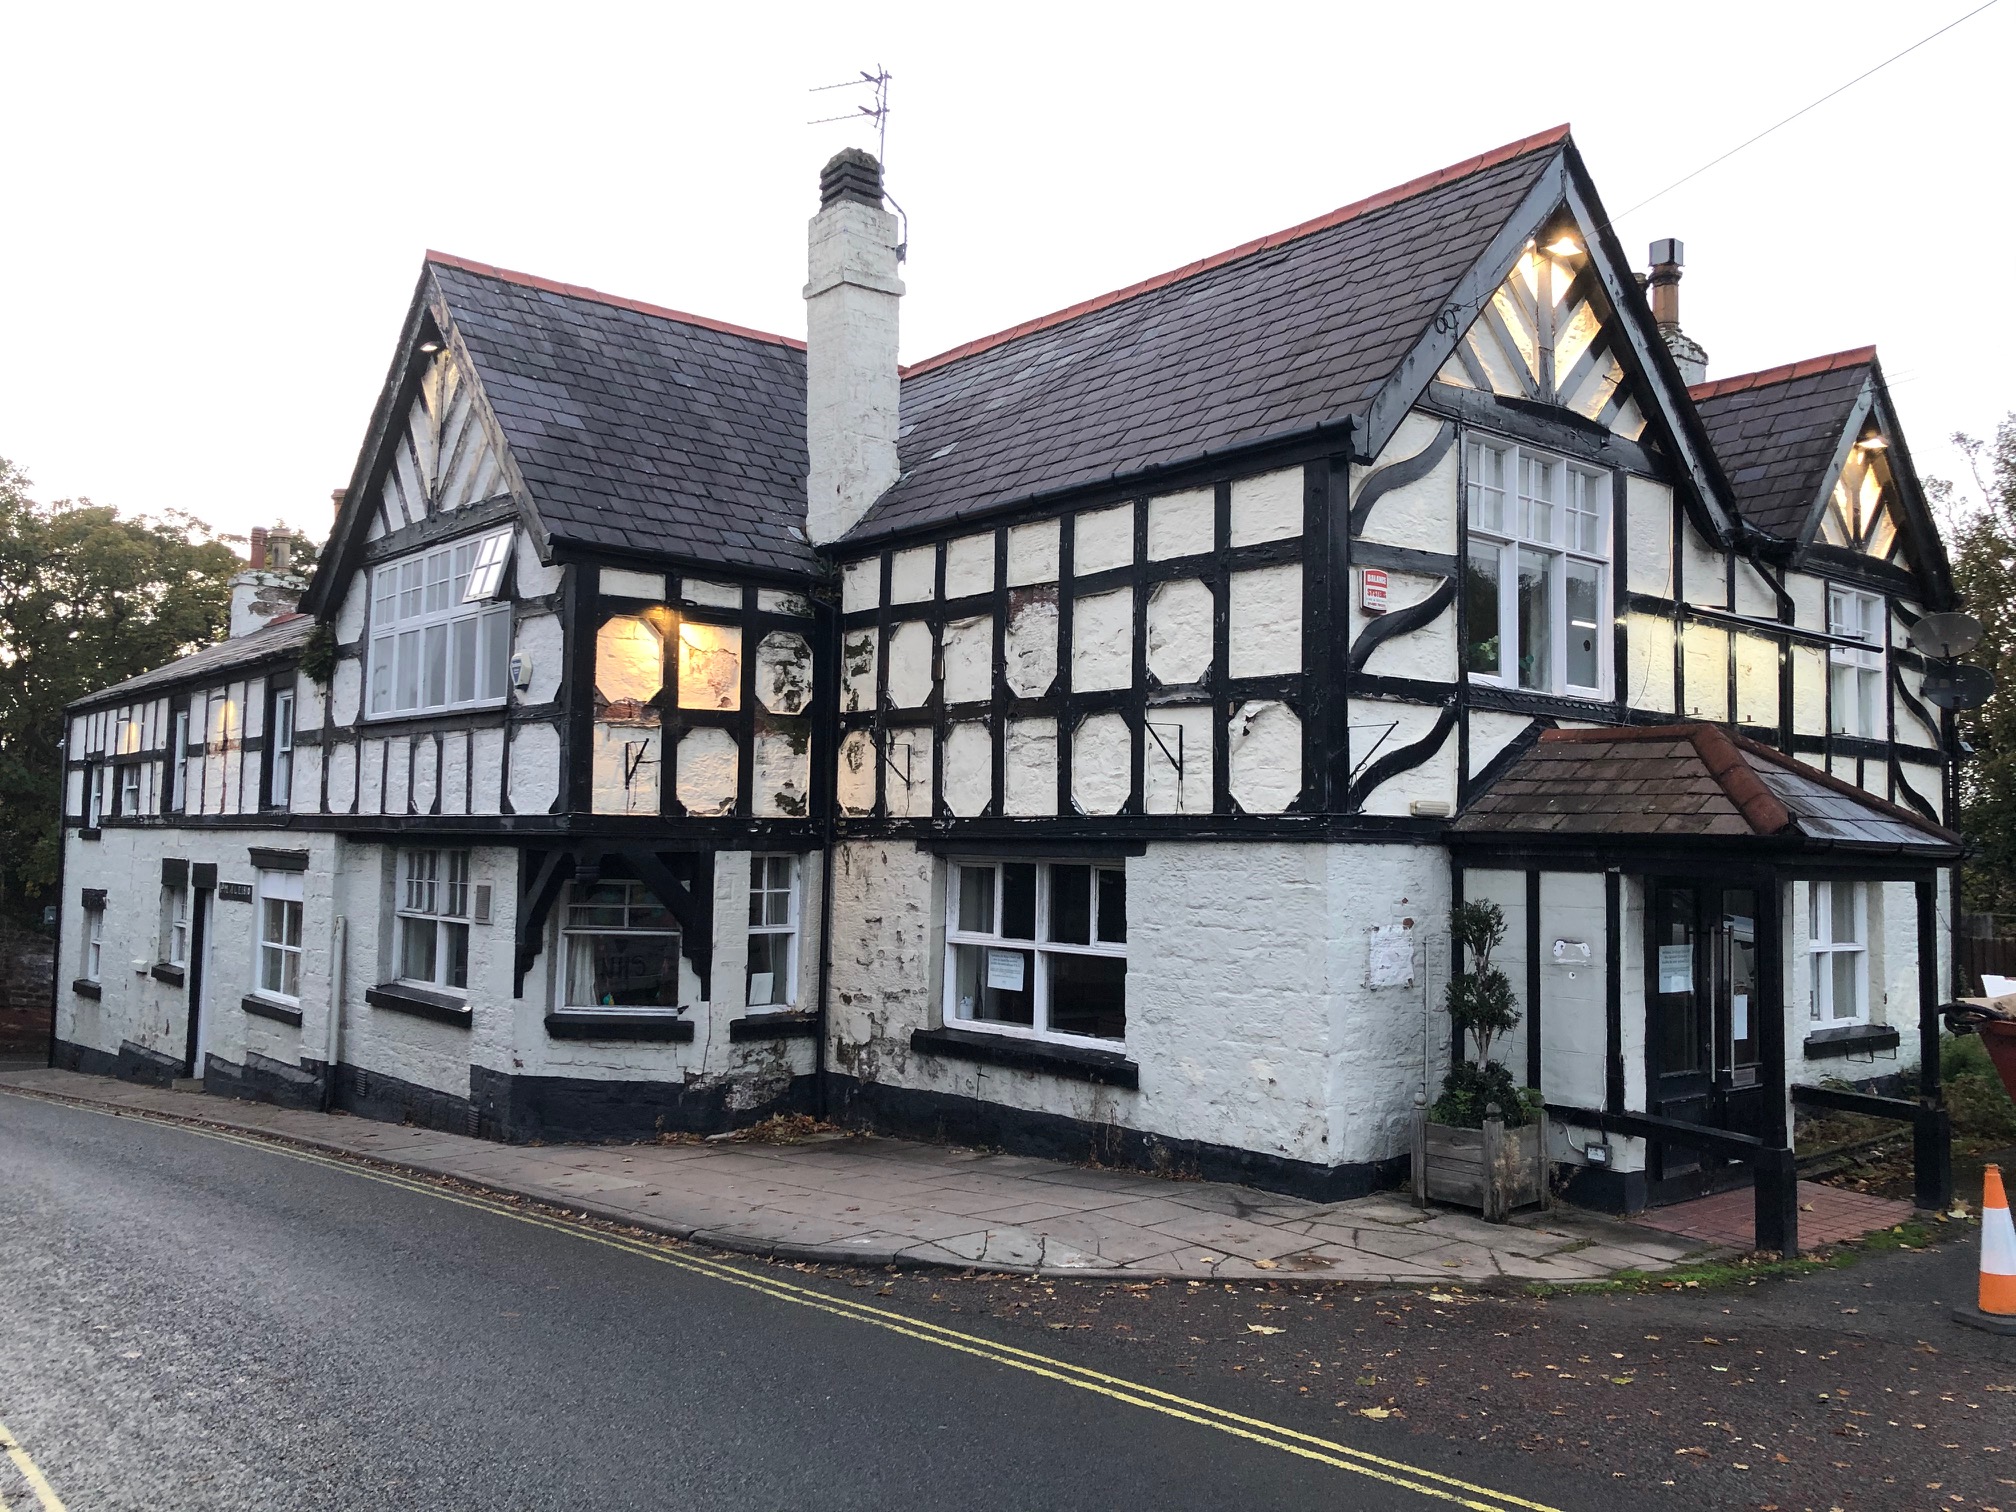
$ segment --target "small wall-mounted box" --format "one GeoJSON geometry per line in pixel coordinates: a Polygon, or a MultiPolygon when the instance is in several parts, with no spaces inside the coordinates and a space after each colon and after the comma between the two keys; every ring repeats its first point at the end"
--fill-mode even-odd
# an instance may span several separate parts
{"type": "Polygon", "coordinates": [[[1385,569],[1369,568],[1359,568],[1360,608],[1366,613],[1376,615],[1388,612],[1389,574],[1385,569]]]}

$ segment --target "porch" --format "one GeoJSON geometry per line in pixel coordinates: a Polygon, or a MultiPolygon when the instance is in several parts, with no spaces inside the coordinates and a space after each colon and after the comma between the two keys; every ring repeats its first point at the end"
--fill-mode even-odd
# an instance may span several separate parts
{"type": "Polygon", "coordinates": [[[1571,1198],[1627,1213],[1749,1185],[1757,1247],[1791,1254],[1800,1247],[1800,1209],[1791,1133],[1794,1104],[1897,1119],[1913,1126],[1917,1205],[1943,1207],[1952,1197],[1947,1124],[1939,1087],[1940,871],[1959,859],[1960,837],[1806,764],[1713,725],[1691,724],[1630,729],[1546,730],[1477,794],[1449,833],[1455,898],[1489,898],[1505,909],[1513,949],[1504,963],[1522,990],[1524,1079],[1544,1094],[1550,1159],[1573,1168],[1571,1198]],[[1919,1061],[1913,1099],[1818,1085],[1830,1048],[1881,1045],[1919,1061]]]}

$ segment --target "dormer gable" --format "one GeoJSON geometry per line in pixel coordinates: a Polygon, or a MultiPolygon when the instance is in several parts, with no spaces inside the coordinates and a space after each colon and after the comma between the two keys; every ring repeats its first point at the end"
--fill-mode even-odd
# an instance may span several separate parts
{"type": "Polygon", "coordinates": [[[476,386],[465,363],[438,338],[421,343],[422,364],[402,434],[393,442],[368,530],[371,539],[437,515],[470,507],[510,495],[500,450],[487,431],[476,386]]]}

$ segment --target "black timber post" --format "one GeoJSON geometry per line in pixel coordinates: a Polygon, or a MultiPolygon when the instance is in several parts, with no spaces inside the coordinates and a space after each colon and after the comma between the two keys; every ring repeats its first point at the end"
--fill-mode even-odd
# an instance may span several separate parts
{"type": "Polygon", "coordinates": [[[1328,813],[1344,812],[1348,803],[1351,769],[1348,676],[1353,625],[1350,507],[1351,464],[1348,453],[1308,462],[1305,469],[1305,609],[1310,621],[1305,665],[1310,696],[1321,699],[1307,735],[1310,751],[1305,763],[1312,810],[1328,813]]]}
{"type": "Polygon", "coordinates": [[[1622,1055],[1622,924],[1621,873],[1611,869],[1604,874],[1606,943],[1605,1022],[1605,1111],[1616,1114],[1625,1111],[1625,1079],[1622,1055]]]}
{"type": "Polygon", "coordinates": [[[563,592],[564,655],[566,667],[562,696],[566,700],[563,726],[561,800],[562,813],[587,814],[593,810],[593,761],[595,710],[595,658],[600,618],[599,566],[578,560],[568,565],[563,592]]]}
{"type": "Polygon", "coordinates": [[[1798,1252],[1797,1176],[1789,1129],[1784,951],[1785,947],[1782,880],[1773,873],[1759,880],[1756,890],[1756,919],[1760,1012],[1757,1019],[1761,1079],[1765,1093],[1758,1133],[1766,1148],[1759,1153],[1753,1173],[1756,1247],[1794,1258],[1798,1252]]]}
{"type": "Polygon", "coordinates": [[[1921,1208],[1945,1210],[1953,1196],[1949,1116],[1943,1105],[1940,1069],[1940,1002],[1942,997],[1938,965],[1939,934],[1936,904],[1936,873],[1927,871],[1914,879],[1917,927],[1919,1014],[1919,1099],[1914,1124],[1914,1203],[1921,1208]]]}

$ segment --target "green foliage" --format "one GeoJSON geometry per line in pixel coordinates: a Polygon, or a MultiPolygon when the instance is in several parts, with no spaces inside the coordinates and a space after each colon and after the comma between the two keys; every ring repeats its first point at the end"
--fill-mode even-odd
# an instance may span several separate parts
{"type": "Polygon", "coordinates": [[[1491,963],[1491,954],[1506,936],[1503,910],[1494,902],[1476,901],[1459,905],[1451,914],[1451,931],[1471,955],[1471,969],[1450,979],[1444,1001],[1458,1035],[1476,1039],[1478,1062],[1458,1064],[1445,1080],[1442,1093],[1430,1113],[1436,1122],[1461,1127],[1482,1127],[1487,1103],[1498,1102],[1508,1128],[1528,1122],[1532,1110],[1507,1069],[1491,1058],[1494,1041],[1517,1026],[1522,1016],[1509,978],[1491,963]]]}
{"type": "Polygon", "coordinates": [[[1951,1036],[1942,1042],[1940,1057],[1944,1098],[1956,1135],[1973,1140],[2016,1143],[2016,1108],[1978,1035],[1951,1036]]]}
{"type": "Polygon", "coordinates": [[[85,501],[38,504],[28,496],[29,479],[10,463],[0,459],[0,694],[0,903],[16,906],[43,901],[55,880],[59,844],[57,820],[63,768],[63,708],[71,700],[165,663],[215,639],[228,624],[229,578],[240,564],[234,553],[199,522],[175,513],[162,518],[128,517],[85,501]]]}
{"type": "Polygon", "coordinates": [[[1973,855],[1963,872],[1965,906],[1975,912],[2016,913],[2016,595],[2008,591],[2016,575],[2016,413],[2003,420],[1991,444],[1958,434],[1952,438],[1971,460],[1980,497],[1968,502],[1949,482],[1928,478],[1926,490],[1940,513],[1961,608],[1980,619],[1986,632],[1981,646],[1965,659],[1994,673],[1999,690],[1980,707],[1958,714],[1959,731],[1975,752],[1961,767],[1959,819],[1973,846],[1973,855]]]}
{"type": "Polygon", "coordinates": [[[337,660],[337,644],[333,629],[327,621],[317,621],[301,651],[299,665],[301,672],[317,684],[326,688],[333,676],[337,660]]]}

